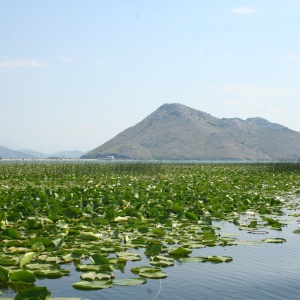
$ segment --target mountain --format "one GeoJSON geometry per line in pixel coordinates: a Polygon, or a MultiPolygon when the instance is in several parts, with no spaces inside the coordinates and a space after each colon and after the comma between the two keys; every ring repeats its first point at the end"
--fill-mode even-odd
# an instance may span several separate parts
{"type": "Polygon", "coordinates": [[[51,157],[64,158],[79,158],[86,153],[77,150],[71,151],[63,151],[51,154],[47,154],[35,151],[36,150],[26,149],[20,149],[19,152],[22,152],[31,155],[36,158],[47,158],[51,157]]]}
{"type": "Polygon", "coordinates": [[[79,158],[86,153],[84,153],[84,152],[76,150],[72,151],[63,151],[51,154],[50,156],[52,157],[67,158],[79,158]]]}
{"type": "Polygon", "coordinates": [[[49,156],[49,154],[47,154],[40,152],[30,149],[18,149],[17,151],[24,153],[25,153],[34,157],[35,158],[48,158],[49,156]]]}
{"type": "Polygon", "coordinates": [[[217,118],[207,113],[196,110],[183,105],[174,103],[163,105],[136,125],[125,130],[107,142],[86,154],[81,158],[105,158],[112,155],[116,158],[141,159],[168,160],[236,160],[259,161],[300,159],[300,133],[289,129],[286,127],[261,118],[249,118],[245,120],[237,118],[217,118]]]}
{"type": "Polygon", "coordinates": [[[19,151],[15,151],[5,147],[1,146],[0,147],[0,158],[30,158],[34,158],[34,156],[26,153],[23,153],[19,151]]]}

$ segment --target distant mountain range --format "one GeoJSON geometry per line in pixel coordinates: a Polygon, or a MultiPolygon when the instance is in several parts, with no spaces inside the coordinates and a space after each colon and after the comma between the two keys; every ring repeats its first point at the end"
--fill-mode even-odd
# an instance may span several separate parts
{"type": "Polygon", "coordinates": [[[47,158],[51,157],[60,158],[79,158],[86,153],[79,151],[76,150],[74,151],[64,151],[51,154],[47,154],[38,152],[30,149],[26,149],[12,150],[8,148],[1,146],[0,147],[0,158],[11,158],[15,159],[24,158],[47,158]]]}
{"type": "Polygon", "coordinates": [[[116,158],[166,160],[235,160],[258,161],[283,160],[300,160],[300,133],[289,129],[286,127],[261,118],[249,118],[245,120],[237,118],[217,118],[207,113],[196,110],[183,105],[174,103],[163,105],[136,125],[125,130],[102,145],[82,156],[82,158],[105,158],[112,155],[116,158]]]}
{"type": "Polygon", "coordinates": [[[32,158],[32,156],[28,154],[13,150],[10,149],[2,146],[0,146],[0,158],[32,158]]]}

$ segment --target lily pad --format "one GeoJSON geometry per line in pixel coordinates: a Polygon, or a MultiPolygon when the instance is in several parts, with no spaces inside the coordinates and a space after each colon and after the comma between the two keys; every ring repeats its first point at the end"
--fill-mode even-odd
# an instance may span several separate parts
{"type": "Polygon", "coordinates": [[[172,257],[160,256],[154,256],[150,262],[151,265],[161,267],[165,267],[174,266],[174,259],[172,257]]]}
{"type": "Polygon", "coordinates": [[[206,257],[185,257],[183,258],[179,258],[179,261],[184,262],[193,262],[191,263],[198,262],[204,262],[208,261],[208,258],[206,257]]]}
{"type": "Polygon", "coordinates": [[[37,277],[50,278],[59,278],[63,276],[67,276],[71,273],[70,272],[69,270],[61,269],[45,269],[41,270],[34,270],[33,272],[37,277]]]}
{"type": "Polygon", "coordinates": [[[181,247],[178,248],[173,250],[169,252],[169,255],[173,255],[178,257],[182,257],[187,256],[191,253],[192,253],[192,251],[188,249],[181,247]]]}
{"type": "Polygon", "coordinates": [[[101,289],[110,288],[114,286],[115,285],[111,282],[113,281],[99,280],[96,280],[92,281],[80,281],[73,284],[73,287],[77,289],[86,290],[97,290],[101,289]]]}
{"type": "Polygon", "coordinates": [[[80,278],[83,280],[89,281],[100,280],[108,280],[112,278],[112,275],[107,273],[88,272],[80,275],[80,278]]]}
{"type": "Polygon", "coordinates": [[[141,258],[140,254],[132,252],[128,252],[124,251],[125,252],[116,252],[117,257],[124,259],[124,260],[137,261],[141,260],[141,258]]]}
{"type": "Polygon", "coordinates": [[[208,255],[207,260],[213,263],[217,263],[230,262],[233,260],[232,257],[228,256],[209,256],[208,255]]]}
{"type": "Polygon", "coordinates": [[[112,271],[112,266],[108,265],[97,265],[87,264],[85,265],[77,265],[76,268],[77,271],[93,271],[98,272],[105,271],[112,271]]]}
{"type": "Polygon", "coordinates": [[[20,260],[20,265],[21,269],[24,265],[28,264],[31,261],[35,254],[34,252],[29,252],[25,254],[20,260]]]}
{"type": "Polygon", "coordinates": [[[167,273],[161,271],[155,270],[146,270],[137,274],[140,275],[138,276],[145,278],[158,279],[162,279],[167,277],[168,276],[167,273]]]}
{"type": "Polygon", "coordinates": [[[21,270],[19,271],[12,271],[9,273],[9,277],[11,281],[17,281],[29,283],[34,283],[36,281],[36,277],[35,276],[32,272],[25,270],[21,270]]]}
{"type": "Polygon", "coordinates": [[[287,241],[283,238],[265,238],[267,239],[263,239],[262,241],[268,243],[283,243],[287,241]]]}
{"type": "Polygon", "coordinates": [[[0,268],[0,283],[1,281],[3,282],[7,282],[9,279],[9,269],[3,268],[1,265],[0,268]]]}
{"type": "Polygon", "coordinates": [[[48,299],[48,298],[50,295],[51,294],[46,287],[30,287],[21,291],[15,296],[14,300],[34,299],[45,300],[43,299],[48,299]]]}
{"type": "Polygon", "coordinates": [[[94,254],[90,257],[90,261],[91,260],[93,264],[101,265],[105,264],[109,264],[110,262],[105,256],[98,254],[94,254]]]}
{"type": "Polygon", "coordinates": [[[96,241],[100,239],[99,235],[96,234],[92,232],[85,232],[81,233],[78,237],[80,239],[85,240],[96,241]]]}
{"type": "Polygon", "coordinates": [[[139,285],[144,284],[148,281],[146,279],[142,278],[122,278],[118,279],[114,279],[113,282],[116,286],[126,286],[139,285]]]}

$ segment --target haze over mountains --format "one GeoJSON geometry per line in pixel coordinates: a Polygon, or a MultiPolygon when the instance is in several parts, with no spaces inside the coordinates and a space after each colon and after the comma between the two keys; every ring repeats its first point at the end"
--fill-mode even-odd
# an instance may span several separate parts
{"type": "Polygon", "coordinates": [[[20,159],[24,158],[27,159],[46,158],[52,157],[61,158],[80,158],[83,154],[84,156],[84,152],[76,150],[74,151],[63,151],[51,154],[47,154],[38,152],[30,149],[26,149],[12,150],[6,147],[0,146],[0,158],[5,158],[20,159]]]}
{"type": "Polygon", "coordinates": [[[174,103],[163,105],[136,125],[125,130],[107,142],[86,154],[81,158],[104,158],[111,155],[117,158],[161,160],[236,160],[259,161],[282,160],[295,160],[300,158],[300,133],[283,126],[258,117],[243,120],[238,118],[217,118],[207,113],[196,110],[183,105],[174,103]]]}

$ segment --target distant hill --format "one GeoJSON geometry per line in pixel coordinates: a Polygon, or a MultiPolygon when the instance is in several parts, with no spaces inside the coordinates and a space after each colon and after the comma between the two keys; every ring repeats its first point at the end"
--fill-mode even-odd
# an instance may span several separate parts
{"type": "Polygon", "coordinates": [[[13,158],[17,159],[22,158],[34,158],[34,156],[26,153],[23,153],[19,151],[12,150],[8,148],[1,146],[0,147],[0,158],[13,158]]]}
{"type": "Polygon", "coordinates": [[[125,130],[107,142],[86,154],[81,158],[105,158],[112,155],[117,158],[140,159],[169,160],[237,160],[258,161],[281,160],[300,159],[300,133],[289,129],[286,127],[261,118],[251,118],[244,120],[237,118],[225,118],[221,119],[214,117],[207,113],[196,110],[180,104],[164,104],[151,114],[136,125],[125,130]]]}
{"type": "Polygon", "coordinates": [[[84,153],[84,152],[76,150],[72,151],[63,151],[51,154],[50,156],[52,157],[67,158],[79,158],[86,153],[84,153]]]}
{"type": "Polygon", "coordinates": [[[49,154],[47,154],[40,152],[30,149],[18,149],[17,151],[24,153],[25,153],[34,157],[35,158],[45,158],[49,157],[49,154]]]}
{"type": "Polygon", "coordinates": [[[86,153],[81,151],[76,150],[72,151],[63,151],[55,153],[49,154],[47,154],[35,151],[36,150],[26,149],[21,149],[17,151],[25,153],[31,155],[35,158],[47,158],[51,157],[64,158],[79,158],[86,153]]]}

